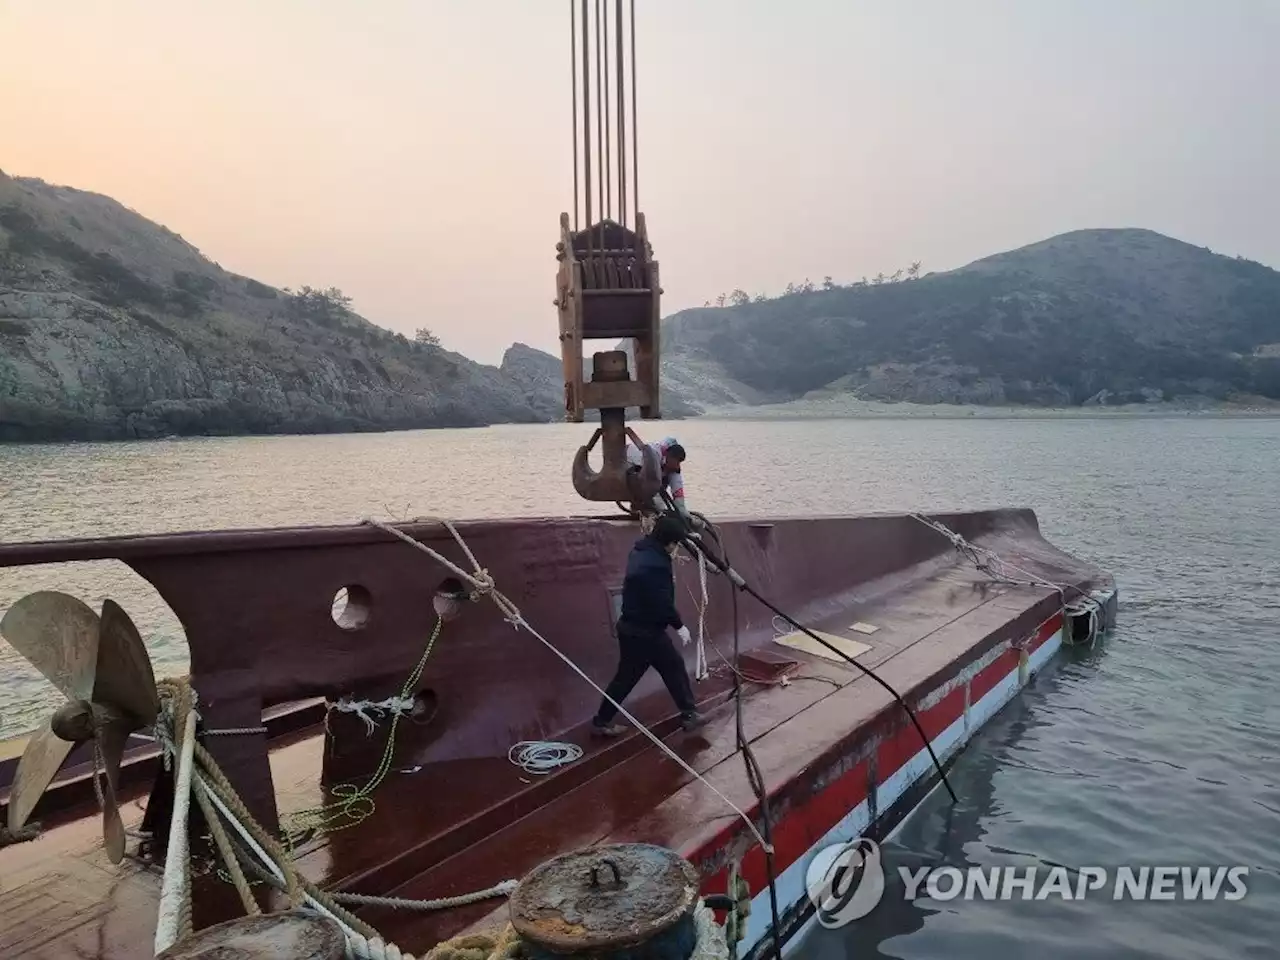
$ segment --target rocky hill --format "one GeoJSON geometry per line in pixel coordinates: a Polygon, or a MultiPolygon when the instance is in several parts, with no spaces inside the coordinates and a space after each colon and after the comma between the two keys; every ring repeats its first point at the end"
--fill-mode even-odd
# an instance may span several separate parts
{"type": "Polygon", "coordinates": [[[555,420],[560,417],[562,391],[532,393],[499,369],[478,364],[429,342],[414,342],[368,322],[350,310],[348,300],[335,290],[280,290],[224,270],[179,236],[103,196],[0,173],[0,440],[105,439],[170,435],[349,431],[555,420]]]}
{"type": "Polygon", "coordinates": [[[1143,229],[1082,230],[984,259],[959,269],[899,282],[860,282],[728,307],[688,310],[668,318],[663,327],[664,374],[703,384],[693,401],[710,406],[720,391],[739,392],[747,403],[848,394],[867,400],[1004,405],[1070,405],[1151,402],[1192,397],[1224,400],[1280,397],[1280,273],[1252,261],[1224,256],[1143,229]]]}
{"type": "MultiPolygon", "coordinates": [[[[177,235],[103,196],[0,173],[0,440],[106,439],[171,435],[350,431],[559,420],[563,395],[558,358],[518,343],[509,349],[500,368],[477,364],[426,339],[414,341],[365,321],[338,290],[283,290],[225,271],[177,235]]],[[[705,409],[841,396],[871,401],[1053,406],[1182,400],[1280,400],[1280,273],[1252,261],[1230,258],[1143,229],[1076,231],[959,268],[908,280],[802,287],[781,297],[678,312],[663,323],[663,411],[667,418],[695,415],[705,409]]]]}

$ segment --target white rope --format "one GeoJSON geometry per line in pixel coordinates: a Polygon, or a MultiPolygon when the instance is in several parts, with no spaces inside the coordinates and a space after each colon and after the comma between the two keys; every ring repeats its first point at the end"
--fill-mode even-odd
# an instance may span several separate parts
{"type": "MultiPolygon", "coordinates": [[[[356,931],[309,894],[304,892],[304,897],[308,906],[316,912],[333,920],[341,926],[347,939],[347,954],[363,960],[416,960],[412,955],[404,953],[394,944],[389,944],[379,939],[369,940],[356,931]]],[[[257,842],[249,831],[227,808],[207,783],[200,770],[194,772],[194,786],[203,792],[222,816],[239,835],[246,845],[279,883],[285,884],[285,876],[281,868],[274,860],[257,842]]]]}
{"type": "Polygon", "coordinates": [[[560,767],[580,759],[583,754],[582,748],[574,744],[562,742],[542,741],[521,741],[511,747],[508,754],[509,760],[527,773],[534,775],[544,775],[560,767]]]}
{"type": "MultiPolygon", "coordinates": [[[[176,754],[180,757],[175,786],[175,806],[170,835],[156,936],[156,955],[177,941],[186,891],[182,890],[189,853],[187,842],[187,815],[192,790],[197,791],[210,802],[220,818],[229,824],[261,867],[264,876],[271,876],[281,889],[288,889],[285,869],[296,875],[296,867],[289,863],[278,863],[257,841],[247,826],[234,815],[210,784],[206,775],[194,762],[195,732],[198,716],[193,704],[187,715],[181,747],[175,746],[172,729],[173,717],[165,712],[154,727],[167,763],[176,754]]],[[[355,894],[329,894],[333,901],[423,911],[436,910],[468,905],[499,896],[509,896],[519,884],[514,880],[506,880],[484,890],[433,900],[416,900],[355,894]]],[[[310,909],[335,921],[345,931],[347,956],[363,960],[416,960],[396,945],[378,938],[368,939],[303,889],[304,902],[310,909]]]]}
{"type": "Polygon", "coordinates": [[[364,518],[364,522],[385,532],[428,555],[462,580],[472,585],[472,601],[478,600],[481,596],[488,595],[503,614],[505,619],[517,628],[523,618],[516,606],[496,589],[496,585],[486,569],[481,567],[464,540],[451,522],[443,518],[431,517],[419,517],[413,523],[432,522],[441,524],[448,530],[473,566],[474,572],[468,573],[431,548],[389,524],[373,518],[364,518]]]}
{"type": "MultiPolygon", "coordinates": [[[[911,517],[931,528],[950,541],[956,550],[972,562],[978,570],[1005,584],[1015,586],[1040,586],[1058,593],[1061,611],[1065,616],[1082,614],[1087,609],[1090,614],[1090,647],[1096,638],[1096,631],[1103,609],[1102,601],[1073,586],[1054,583],[1003,558],[993,551],[976,545],[938,521],[913,512],[911,517]],[[1069,588],[1081,594],[1079,600],[1067,601],[1066,592],[1069,588]],[[1025,580],[1019,580],[1006,574],[1006,569],[1022,576],[1025,580]]],[[[1064,621],[1063,636],[1065,641],[1069,634],[1068,626],[1064,621]]],[[[1068,645],[1073,645],[1071,641],[1067,640],[1068,645]]]]}
{"type": "MultiPolygon", "coordinates": [[[[705,615],[709,604],[706,558],[700,550],[696,554],[699,573],[701,598],[695,594],[687,585],[686,590],[698,610],[698,632],[696,646],[694,677],[695,681],[701,681],[710,676],[706,651],[705,615]]],[[[677,552],[675,559],[682,565],[689,562],[689,558],[677,552]]]]}
{"type": "Polygon", "coordinates": [[[367,711],[371,711],[381,716],[387,713],[403,715],[411,712],[416,704],[412,697],[391,696],[381,701],[371,701],[367,700],[355,701],[345,698],[327,705],[327,710],[355,714],[364,722],[367,728],[367,735],[372,735],[377,723],[369,716],[367,711]]]}
{"type": "Polygon", "coordinates": [[[427,912],[464,906],[501,896],[508,896],[519,886],[519,881],[510,878],[489,888],[471,893],[428,900],[420,900],[349,893],[330,893],[329,896],[338,903],[420,911],[427,912]]]}
{"type": "Polygon", "coordinates": [[[182,736],[175,786],[174,807],[170,826],[154,946],[156,957],[174,944],[179,936],[184,902],[188,896],[186,863],[188,859],[188,818],[194,761],[195,730],[197,715],[193,704],[187,714],[182,736]]]}
{"type": "Polygon", "coordinates": [[[446,527],[475,567],[475,574],[469,574],[426,545],[384,522],[371,518],[365,518],[365,522],[403,541],[436,560],[464,581],[472,584],[476,595],[488,595],[503,614],[505,619],[516,627],[523,627],[606,700],[664,753],[688,773],[707,787],[743,820],[752,834],[767,852],[773,853],[772,845],[767,843],[750,818],[723,793],[692,767],[600,687],[572,660],[534,628],[515,605],[497,589],[491,576],[479,564],[451,522],[440,518],[419,518],[440,523],[446,527]]]}

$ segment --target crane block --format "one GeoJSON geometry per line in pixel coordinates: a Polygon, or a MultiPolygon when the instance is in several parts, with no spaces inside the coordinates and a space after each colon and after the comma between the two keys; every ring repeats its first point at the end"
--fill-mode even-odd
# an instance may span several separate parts
{"type": "Polygon", "coordinates": [[[559,333],[564,379],[566,420],[583,423],[587,409],[601,410],[638,408],[642,419],[660,419],[659,384],[660,345],[659,341],[660,293],[658,266],[648,241],[643,214],[637,214],[637,229],[633,231],[607,218],[577,233],[570,229],[569,214],[561,213],[561,239],[557,246],[558,269],[556,306],[559,312],[559,333]],[[636,372],[635,378],[596,377],[587,373],[584,353],[586,340],[630,341],[636,372]]]}

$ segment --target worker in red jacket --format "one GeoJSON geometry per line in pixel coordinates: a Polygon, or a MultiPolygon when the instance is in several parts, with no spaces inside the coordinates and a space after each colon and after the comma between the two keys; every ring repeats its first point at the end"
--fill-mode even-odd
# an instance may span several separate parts
{"type": "MultiPolygon", "coordinates": [[[[682,472],[683,464],[686,459],[686,451],[677,441],[675,437],[669,436],[658,442],[645,444],[647,448],[653,451],[659,465],[663,488],[667,489],[679,513],[687,519],[689,515],[686,503],[682,472]]],[[[629,443],[627,449],[627,459],[633,470],[638,471],[643,467],[643,450],[634,443],[629,443]]],[[[654,498],[654,506],[659,513],[665,508],[660,495],[654,498]]]]}

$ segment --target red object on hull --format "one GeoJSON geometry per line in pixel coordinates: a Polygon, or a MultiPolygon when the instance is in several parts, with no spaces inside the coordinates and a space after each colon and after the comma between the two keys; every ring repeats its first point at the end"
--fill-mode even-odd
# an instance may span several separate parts
{"type": "MultiPolygon", "coordinates": [[[[594,843],[637,840],[669,846],[694,860],[713,893],[731,862],[739,862],[755,893],[763,878],[753,836],[722,800],[637,734],[602,744],[586,734],[600,696],[531,635],[517,630],[484,598],[444,625],[416,692],[436,708],[426,723],[400,722],[392,771],[377,791],[371,818],[310,842],[298,851],[302,872],[326,888],[418,898],[464,894],[522,874],[551,856],[594,843]],[[568,740],[584,746],[583,758],[544,777],[526,776],[506,758],[511,744],[526,739],[568,740]]],[[[155,586],[183,623],[191,649],[191,676],[206,728],[255,727],[270,706],[317,696],[380,700],[398,693],[436,623],[432,598],[449,571],[378,529],[357,526],[171,535],[51,544],[0,544],[0,564],[121,558],[155,586]],[[354,629],[334,623],[331,598],[343,586],[358,601],[354,629]]],[[[1049,588],[995,586],[959,559],[943,536],[908,516],[724,522],[719,529],[734,567],[760,592],[812,628],[865,642],[859,662],[875,669],[911,703],[932,740],[1019,665],[1019,647],[1035,648],[1061,615],[1061,597],[1049,588]],[[855,620],[877,625],[872,636],[849,631],[855,620]]],[[[740,595],[740,641],[745,673],[766,680],[760,662],[796,661],[788,685],[746,685],[745,725],[770,792],[779,871],[798,860],[832,824],[871,797],[924,746],[903,712],[884,691],[849,665],[776,644],[772,613],[740,595]]],[[[158,879],[138,872],[122,880],[93,849],[94,813],[83,808],[39,842],[0,850],[0,955],[116,959],[149,956],[158,879]],[[110,911],[83,910],[67,930],[41,921],[54,874],[87,902],[111,894],[110,911]]],[[[637,526],[624,521],[585,519],[481,521],[457,527],[481,564],[535,627],[603,687],[616,664],[612,603],[637,526]]],[[[210,737],[204,741],[261,821],[326,800],[324,784],[365,781],[381,757],[387,723],[370,735],[358,717],[332,713],[328,746],[318,726],[271,752],[265,735],[210,737]]],[[[647,676],[626,705],[740,808],[751,812],[755,804],[735,744],[728,667],[733,631],[729,583],[712,575],[705,618],[712,676],[694,687],[712,722],[695,734],[676,733],[676,713],[656,675],[647,676]]],[[[1107,585],[1105,576],[1044,542],[1031,511],[993,511],[934,516],[954,531],[1050,581],[1086,590],[1107,585]]],[[[357,912],[403,948],[417,953],[506,907],[495,900],[425,915],[365,908],[357,912]]],[[[197,924],[227,919],[238,905],[227,884],[209,877],[197,885],[197,924]]],[[[466,570],[469,565],[442,525],[426,523],[400,526],[466,570]]],[[[681,614],[697,633],[698,566],[676,564],[681,614]]]]}

